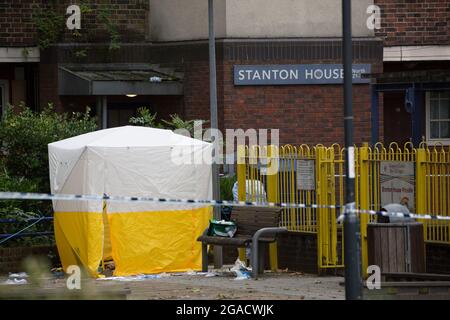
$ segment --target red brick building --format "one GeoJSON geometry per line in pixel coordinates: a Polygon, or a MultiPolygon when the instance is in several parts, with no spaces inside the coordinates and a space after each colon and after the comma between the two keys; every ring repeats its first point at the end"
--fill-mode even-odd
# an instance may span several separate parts
{"type": "MultiPolygon", "coordinates": [[[[0,85],[2,89],[2,105],[24,103],[37,110],[52,102],[59,111],[82,111],[88,105],[102,119],[104,126],[124,125],[139,106],[147,106],[164,118],[175,112],[188,119],[209,119],[209,83],[206,1],[192,0],[190,6],[179,6],[177,1],[144,0],[88,2],[81,0],[81,30],[68,30],[66,26],[66,10],[72,1],[62,1],[55,5],[46,1],[32,0],[1,0],[0,5],[0,85]],[[101,83],[112,88],[112,81],[122,81],[129,84],[126,88],[133,90],[137,81],[147,80],[152,75],[162,76],[162,85],[147,85],[138,92],[125,92],[138,96],[130,98],[119,90],[97,90],[101,83]],[[141,72],[142,78],[129,78],[126,73],[141,72]]],[[[327,65],[341,64],[340,5],[331,1],[325,7],[300,0],[295,5],[282,1],[273,7],[258,6],[254,1],[240,6],[231,0],[216,2],[216,15],[219,122],[223,129],[256,128],[280,129],[280,143],[330,144],[343,142],[342,88],[340,84],[236,85],[233,73],[234,66],[327,65]]],[[[370,65],[370,73],[375,74],[409,71],[449,69],[450,27],[450,1],[377,0],[353,2],[354,63],[370,65]],[[370,15],[366,9],[373,3],[381,8],[381,29],[372,30],[366,27],[370,15]]],[[[386,141],[406,142],[414,138],[445,142],[448,137],[445,118],[431,121],[426,117],[430,99],[445,104],[446,92],[432,95],[422,90],[415,98],[422,112],[416,112],[415,128],[412,115],[405,110],[406,84],[399,84],[400,90],[378,91],[376,102],[374,87],[367,83],[354,85],[355,142],[386,141]]],[[[378,75],[377,83],[386,82],[378,75]]]]}
{"type": "Polygon", "coordinates": [[[450,1],[431,0],[423,1],[409,1],[377,0],[373,2],[381,8],[381,29],[377,30],[375,35],[384,40],[384,77],[389,79],[381,79],[380,83],[391,83],[390,87],[386,84],[384,93],[380,96],[384,105],[384,116],[380,116],[384,124],[384,132],[385,142],[405,142],[415,137],[416,141],[439,142],[448,145],[450,136],[449,125],[449,111],[444,111],[450,108],[449,98],[450,42],[450,1]],[[416,90],[415,112],[405,107],[405,100],[412,100],[412,94],[416,90]],[[436,112],[439,108],[443,112],[436,112]]]}

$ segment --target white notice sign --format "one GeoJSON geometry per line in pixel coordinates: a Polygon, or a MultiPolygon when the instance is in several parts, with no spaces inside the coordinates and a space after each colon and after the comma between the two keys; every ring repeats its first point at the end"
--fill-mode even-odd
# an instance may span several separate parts
{"type": "Polygon", "coordinates": [[[297,180],[297,189],[300,190],[315,190],[315,161],[313,160],[297,160],[296,162],[297,180]]]}
{"type": "Polygon", "coordinates": [[[406,204],[411,212],[415,212],[415,181],[414,162],[385,161],[380,162],[381,203],[382,206],[393,203],[400,204],[406,204]]]}

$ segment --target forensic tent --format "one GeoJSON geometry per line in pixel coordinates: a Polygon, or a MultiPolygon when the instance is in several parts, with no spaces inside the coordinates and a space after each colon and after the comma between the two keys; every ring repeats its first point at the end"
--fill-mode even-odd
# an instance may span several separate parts
{"type": "MultiPolygon", "coordinates": [[[[51,192],[55,194],[151,197],[170,199],[212,199],[211,169],[212,155],[212,144],[177,134],[169,130],[142,127],[126,126],[96,131],[56,142],[48,145],[49,156],[51,192]]],[[[115,265],[114,275],[121,276],[150,273],[173,272],[201,269],[201,244],[195,240],[207,228],[213,209],[207,205],[165,202],[113,201],[91,200],[84,201],[54,200],[54,231],[59,254],[64,270],[71,265],[83,265],[92,276],[97,276],[101,262],[113,258],[115,265]]]]}

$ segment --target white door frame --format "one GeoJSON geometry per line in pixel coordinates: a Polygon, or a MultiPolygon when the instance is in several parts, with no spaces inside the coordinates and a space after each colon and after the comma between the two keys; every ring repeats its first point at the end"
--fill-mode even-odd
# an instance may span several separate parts
{"type": "Polygon", "coordinates": [[[437,145],[441,144],[446,146],[450,145],[450,139],[431,139],[431,134],[430,113],[430,107],[431,103],[430,96],[430,91],[426,91],[425,96],[425,111],[426,118],[425,116],[426,126],[426,140],[427,144],[432,145],[437,145]]]}

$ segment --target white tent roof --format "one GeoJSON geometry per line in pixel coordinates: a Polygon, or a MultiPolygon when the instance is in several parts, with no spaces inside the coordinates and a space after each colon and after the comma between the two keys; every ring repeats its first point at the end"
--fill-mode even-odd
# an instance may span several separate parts
{"type": "MultiPolygon", "coordinates": [[[[49,144],[50,181],[52,193],[111,195],[164,197],[176,198],[211,199],[211,160],[212,144],[183,136],[167,130],[143,127],[126,126],[96,131],[49,144]],[[186,163],[174,161],[175,154],[183,154],[184,159],[202,159],[201,162],[186,163]]],[[[61,201],[62,206],[54,210],[73,211],[92,210],[78,204],[61,201]]],[[[130,211],[141,210],[143,206],[137,204],[133,206],[128,204],[114,204],[113,207],[118,211],[126,210],[130,211]]]]}
{"type": "Polygon", "coordinates": [[[136,126],[125,126],[101,130],[88,133],[74,137],[49,144],[49,147],[59,148],[69,150],[81,148],[88,146],[113,147],[145,147],[168,146],[193,145],[209,145],[209,143],[200,140],[187,137],[175,133],[170,130],[136,126]]]}

